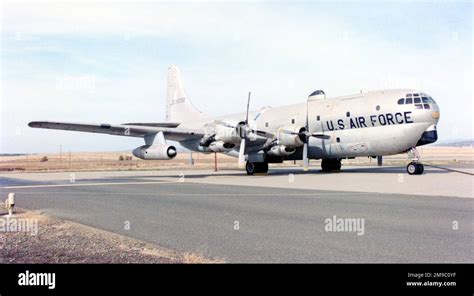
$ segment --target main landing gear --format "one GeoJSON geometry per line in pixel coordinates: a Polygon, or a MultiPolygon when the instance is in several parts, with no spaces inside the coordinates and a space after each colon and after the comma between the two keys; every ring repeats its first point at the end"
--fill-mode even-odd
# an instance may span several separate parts
{"type": "Polygon", "coordinates": [[[410,162],[407,166],[407,170],[408,174],[413,175],[418,175],[423,173],[424,172],[424,168],[423,164],[415,162],[410,162]]]}
{"type": "Polygon", "coordinates": [[[267,173],[268,171],[268,163],[266,162],[251,162],[247,161],[246,165],[246,169],[247,175],[252,175],[256,173],[267,173]]]}
{"type": "Polygon", "coordinates": [[[337,171],[341,169],[341,160],[339,159],[323,159],[321,162],[321,167],[323,172],[326,172],[337,171]]]}
{"type": "Polygon", "coordinates": [[[416,147],[412,148],[411,147],[409,154],[411,153],[413,155],[412,158],[412,162],[409,163],[406,168],[409,175],[419,175],[423,174],[424,170],[424,168],[423,164],[419,162],[420,158],[420,156],[416,148],[416,147]]]}

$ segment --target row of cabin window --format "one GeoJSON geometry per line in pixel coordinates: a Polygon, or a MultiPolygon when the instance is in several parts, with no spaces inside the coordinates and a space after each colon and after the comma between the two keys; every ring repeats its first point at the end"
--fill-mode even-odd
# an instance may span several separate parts
{"type": "MultiPolygon", "coordinates": [[[[316,120],[319,121],[320,121],[320,115],[317,115],[316,120]]],[[[295,119],[291,119],[291,124],[295,124],[295,119]]],[[[346,112],[346,116],[349,117],[350,117],[350,112],[346,112]]],[[[269,125],[269,123],[267,122],[265,122],[265,127],[268,127],[269,125]]],[[[425,109],[429,109],[429,105],[428,108],[425,109]]],[[[422,110],[422,107],[421,108],[422,110]]]]}
{"type": "MultiPolygon", "coordinates": [[[[295,119],[291,119],[291,124],[295,124],[295,119]]],[[[265,127],[269,127],[269,123],[267,122],[265,122],[265,127]]],[[[318,114],[317,118],[318,122],[320,120],[320,116],[318,114]]]]}
{"type": "MultiPolygon", "coordinates": [[[[423,97],[422,100],[424,104],[421,104],[421,102],[420,98],[414,98],[415,104],[415,109],[430,109],[430,104],[429,106],[428,102],[432,102],[427,97],[423,97]]],[[[407,98],[405,103],[405,99],[404,98],[400,98],[402,99],[399,99],[398,104],[411,104],[413,103],[412,98],[407,98]]],[[[295,119],[291,119],[291,124],[295,124],[295,119]]],[[[346,116],[349,117],[350,117],[350,112],[346,112],[346,116]]],[[[265,124],[265,128],[269,126],[268,122],[266,122],[265,124]]],[[[318,114],[317,119],[317,121],[320,121],[320,117],[318,114]]]]}
{"type": "MultiPolygon", "coordinates": [[[[319,121],[320,121],[320,115],[317,115],[316,120],[319,121]]],[[[295,124],[295,119],[291,119],[291,124],[295,124]]],[[[265,127],[269,127],[269,123],[267,122],[265,122],[265,127]]],[[[346,112],[346,116],[349,117],[350,117],[350,112],[346,112]]]]}
{"type": "MultiPolygon", "coordinates": [[[[291,119],[291,124],[295,124],[295,119],[291,119]]],[[[267,122],[265,122],[265,127],[269,127],[269,123],[267,122]]],[[[318,117],[319,119],[319,116],[318,117]]]]}

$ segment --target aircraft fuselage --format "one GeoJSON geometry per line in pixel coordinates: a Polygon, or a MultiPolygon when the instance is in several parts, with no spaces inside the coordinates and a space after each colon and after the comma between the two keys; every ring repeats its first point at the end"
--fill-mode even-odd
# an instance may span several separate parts
{"type": "MultiPolygon", "coordinates": [[[[389,155],[401,153],[414,147],[435,142],[437,138],[436,125],[439,119],[439,108],[433,99],[427,95],[413,90],[401,89],[378,91],[358,94],[330,99],[320,99],[308,101],[308,120],[310,132],[328,135],[330,139],[325,139],[310,137],[308,144],[308,157],[312,159],[389,155]],[[398,101],[404,98],[403,105],[398,101]]],[[[274,108],[265,108],[259,111],[251,112],[250,121],[252,128],[272,133],[285,126],[305,126],[306,116],[306,102],[274,108]]],[[[197,127],[202,128],[207,125],[211,125],[215,120],[222,120],[228,122],[239,122],[246,118],[244,112],[220,117],[203,119],[198,122],[182,123],[182,127],[197,127]]],[[[195,142],[181,142],[184,147],[199,151],[195,142]]],[[[301,148],[284,160],[295,159],[301,159],[301,148]]]]}

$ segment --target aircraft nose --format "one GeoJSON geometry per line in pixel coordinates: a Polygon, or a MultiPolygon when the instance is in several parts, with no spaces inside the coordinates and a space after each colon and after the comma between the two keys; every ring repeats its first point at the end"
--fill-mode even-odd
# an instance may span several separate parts
{"type": "Polygon", "coordinates": [[[431,104],[431,116],[433,120],[437,122],[439,120],[440,116],[440,110],[437,104],[433,101],[431,104]]]}
{"type": "Polygon", "coordinates": [[[436,125],[432,125],[424,132],[423,133],[416,146],[419,146],[433,143],[437,141],[438,137],[438,135],[436,125]]]}
{"type": "Polygon", "coordinates": [[[422,101],[424,108],[430,115],[430,116],[435,124],[436,124],[440,117],[440,110],[437,103],[436,102],[431,96],[422,93],[422,101]]]}

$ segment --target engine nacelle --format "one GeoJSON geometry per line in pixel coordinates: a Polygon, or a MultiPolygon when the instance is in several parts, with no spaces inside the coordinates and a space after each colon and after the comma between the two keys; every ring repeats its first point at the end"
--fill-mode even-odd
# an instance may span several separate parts
{"type": "Polygon", "coordinates": [[[174,146],[166,145],[145,145],[137,148],[133,150],[132,154],[136,157],[141,159],[150,160],[166,160],[174,158],[177,154],[177,150],[174,146]]]}
{"type": "Polygon", "coordinates": [[[231,143],[226,143],[222,141],[215,141],[211,143],[208,148],[213,152],[227,152],[231,150],[235,147],[235,144],[231,143]]]}
{"type": "MultiPolygon", "coordinates": [[[[239,134],[239,129],[228,126],[220,125],[219,124],[215,126],[215,140],[220,141],[227,143],[232,143],[236,144],[241,142],[241,138],[239,134]]],[[[238,126],[238,124],[235,125],[238,126]]]]}
{"type": "Polygon", "coordinates": [[[278,145],[271,147],[267,154],[277,156],[287,156],[292,154],[297,150],[293,147],[286,147],[283,145],[278,145]]]}
{"type": "Polygon", "coordinates": [[[278,132],[277,139],[278,137],[278,144],[288,147],[300,147],[304,145],[304,137],[306,136],[299,134],[291,134],[294,133],[300,133],[305,131],[305,128],[303,127],[292,125],[288,125],[290,126],[284,126],[279,129],[278,132]]]}

